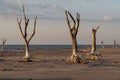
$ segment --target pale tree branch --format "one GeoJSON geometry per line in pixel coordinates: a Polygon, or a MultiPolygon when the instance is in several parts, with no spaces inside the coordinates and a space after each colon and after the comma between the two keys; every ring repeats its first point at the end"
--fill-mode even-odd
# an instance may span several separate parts
{"type": "Polygon", "coordinates": [[[28,18],[26,22],[25,20],[25,32],[24,35],[25,33],[25,38],[27,38],[27,31],[29,20],[28,18]]]}
{"type": "Polygon", "coordinates": [[[102,24],[98,25],[96,28],[92,28],[92,31],[96,33],[99,28],[101,25],[102,24]]]}
{"type": "Polygon", "coordinates": [[[17,16],[17,24],[18,22],[19,29],[21,33],[23,38],[25,38],[25,37],[22,30],[21,25],[22,20],[20,18],[19,20],[17,16]]]}
{"type": "Polygon", "coordinates": [[[32,34],[28,41],[28,43],[29,43],[35,34],[36,28],[36,26],[37,16],[35,17],[34,26],[33,33],[32,34]]]}
{"type": "Polygon", "coordinates": [[[76,27],[77,30],[79,28],[80,16],[80,15],[81,14],[77,13],[77,17],[76,22],[77,20],[77,27],[76,25],[77,29],[76,27]]]}
{"type": "Polygon", "coordinates": [[[70,16],[74,23],[75,24],[76,24],[75,20],[69,11],[68,12],[69,16],[70,16]]]}
{"type": "Polygon", "coordinates": [[[95,30],[97,31],[101,25],[100,23],[96,28],[95,30]]]}
{"type": "Polygon", "coordinates": [[[25,11],[24,5],[22,5],[24,17],[25,28],[24,33],[25,34],[24,37],[27,38],[27,31],[29,20],[26,16],[25,11]]]}
{"type": "Polygon", "coordinates": [[[76,22],[74,18],[68,10],[68,13],[71,18],[74,24],[73,27],[74,29],[76,25],[76,22]]]}
{"type": "Polygon", "coordinates": [[[80,14],[77,13],[77,15],[76,22],[74,18],[69,11],[65,11],[67,23],[70,31],[71,36],[74,37],[76,36],[78,31],[80,18],[80,14]],[[68,18],[68,14],[72,20],[74,24],[72,28],[71,27],[70,22],[68,18]],[[77,24],[76,25],[76,23],[77,23],[77,24]]]}
{"type": "Polygon", "coordinates": [[[68,18],[68,11],[65,11],[66,19],[68,25],[69,31],[71,35],[72,38],[72,31],[69,19],[68,18]]]}
{"type": "Polygon", "coordinates": [[[76,22],[77,20],[76,29],[76,36],[78,31],[80,19],[80,15],[81,14],[77,13],[77,17],[76,22]]]}
{"type": "Polygon", "coordinates": [[[24,5],[22,5],[23,11],[23,12],[25,23],[26,25],[27,18],[25,14],[25,10],[24,5]]]}
{"type": "Polygon", "coordinates": [[[6,43],[7,39],[3,39],[2,37],[2,41],[3,45],[6,43]]]}
{"type": "Polygon", "coordinates": [[[66,17],[66,19],[70,32],[71,30],[70,22],[68,18],[68,13],[67,15],[68,11],[65,11],[66,17]]]}

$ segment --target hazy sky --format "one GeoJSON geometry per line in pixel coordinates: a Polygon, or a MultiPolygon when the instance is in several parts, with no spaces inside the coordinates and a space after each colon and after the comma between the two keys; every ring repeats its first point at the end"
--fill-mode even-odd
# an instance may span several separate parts
{"type": "MultiPolygon", "coordinates": [[[[16,21],[16,17],[22,17],[21,3],[24,4],[26,10],[26,14],[30,19],[30,25],[29,23],[30,28],[33,28],[33,22],[34,16],[38,16],[37,25],[37,29],[36,34],[33,38],[31,42],[31,44],[71,44],[71,40],[67,24],[66,23],[64,11],[67,10],[69,10],[74,17],[76,17],[76,12],[80,13],[81,17],[80,25],[79,30],[79,34],[78,32],[77,39],[79,44],[91,44],[91,29],[92,27],[96,27],[98,24],[102,24],[97,33],[97,44],[100,44],[100,41],[103,40],[105,44],[112,44],[114,39],[117,40],[118,43],[120,43],[120,0],[0,0],[0,38],[7,38],[7,44],[24,44],[22,37],[18,28],[17,22],[16,21]]],[[[33,31],[29,30],[30,33],[33,31]]]]}

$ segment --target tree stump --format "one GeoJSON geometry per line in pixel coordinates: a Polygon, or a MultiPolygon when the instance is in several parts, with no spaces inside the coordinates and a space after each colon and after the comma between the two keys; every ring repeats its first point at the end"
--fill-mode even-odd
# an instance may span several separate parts
{"type": "Polygon", "coordinates": [[[92,28],[92,49],[90,54],[88,55],[90,60],[102,60],[102,55],[97,52],[96,49],[96,33],[99,28],[99,24],[96,29],[92,28]]]}

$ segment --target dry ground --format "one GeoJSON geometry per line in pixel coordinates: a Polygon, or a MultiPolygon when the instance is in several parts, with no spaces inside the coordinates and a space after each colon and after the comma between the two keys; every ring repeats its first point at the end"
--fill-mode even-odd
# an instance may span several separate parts
{"type": "MultiPolygon", "coordinates": [[[[34,62],[22,62],[22,58],[24,55],[24,53],[22,52],[8,52],[0,53],[0,80],[120,80],[120,48],[107,48],[103,49],[98,49],[97,51],[101,54],[103,55],[103,59],[104,59],[102,63],[99,62],[101,61],[90,61],[86,64],[70,64],[65,62],[65,58],[66,59],[71,56],[71,51],[70,49],[56,50],[34,50],[30,52],[33,57],[34,57],[36,61],[34,62]]],[[[90,53],[90,50],[88,49],[83,49],[81,52],[80,50],[78,54],[85,55],[86,53],[90,53]]]]}

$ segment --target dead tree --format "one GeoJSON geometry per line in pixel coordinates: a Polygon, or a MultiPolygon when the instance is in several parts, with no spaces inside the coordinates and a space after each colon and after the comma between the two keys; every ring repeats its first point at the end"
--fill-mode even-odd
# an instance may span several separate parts
{"type": "Polygon", "coordinates": [[[113,43],[113,48],[116,48],[116,40],[114,38],[113,43]]]}
{"type": "Polygon", "coordinates": [[[96,54],[96,33],[99,28],[99,25],[96,29],[92,28],[92,47],[91,54],[96,54]]]}
{"type": "Polygon", "coordinates": [[[23,10],[24,18],[24,33],[22,29],[22,23],[21,25],[22,21],[22,20],[18,18],[17,17],[17,21],[19,28],[20,32],[24,40],[25,44],[25,50],[26,48],[25,54],[25,58],[24,56],[25,61],[31,61],[31,57],[29,53],[29,44],[31,40],[35,34],[36,30],[36,25],[37,15],[35,18],[34,23],[34,27],[32,35],[28,38],[28,31],[27,33],[28,28],[29,18],[25,15],[25,11],[24,6],[22,6],[23,10]]]}
{"type": "Polygon", "coordinates": [[[75,63],[80,63],[81,58],[79,58],[81,57],[77,55],[77,47],[78,49],[77,44],[77,36],[76,38],[78,31],[80,19],[80,15],[78,12],[77,15],[76,21],[69,11],[65,11],[66,19],[69,30],[71,36],[72,42],[72,55],[70,59],[70,62],[75,63]],[[71,19],[73,22],[73,27],[71,26],[71,22],[69,18],[71,18],[71,19]]]}
{"type": "Polygon", "coordinates": [[[105,42],[101,41],[101,48],[104,48],[104,43],[105,42]]]}
{"type": "Polygon", "coordinates": [[[97,52],[96,49],[96,36],[97,30],[98,30],[100,25],[98,25],[96,29],[94,28],[92,28],[92,49],[90,55],[91,56],[90,59],[95,60],[101,60],[102,59],[102,55],[97,52]]]}
{"type": "Polygon", "coordinates": [[[7,40],[8,39],[3,39],[2,37],[2,41],[1,52],[4,52],[4,47],[7,40]]]}

